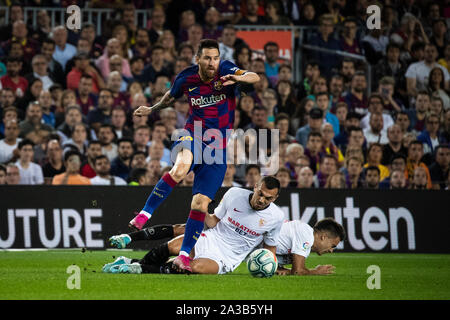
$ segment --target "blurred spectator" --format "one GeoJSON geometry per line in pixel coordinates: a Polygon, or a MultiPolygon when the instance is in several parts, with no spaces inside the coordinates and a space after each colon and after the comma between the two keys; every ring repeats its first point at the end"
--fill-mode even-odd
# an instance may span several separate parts
{"type": "Polygon", "coordinates": [[[423,143],[417,140],[413,140],[410,144],[409,143],[407,160],[406,164],[406,168],[408,176],[408,181],[412,181],[415,169],[418,167],[424,168],[427,173],[427,178],[428,182],[427,185],[427,189],[432,187],[431,177],[428,168],[424,162],[422,162],[422,158],[424,154],[423,149],[423,143]]]}
{"type": "Polygon", "coordinates": [[[448,41],[447,28],[446,20],[443,18],[437,18],[439,19],[435,19],[432,23],[432,35],[429,40],[431,41],[429,42],[433,44],[436,46],[438,53],[438,59],[443,58],[445,55],[444,50],[445,52],[445,45],[448,41]]]}
{"type": "Polygon", "coordinates": [[[152,47],[151,59],[151,63],[146,66],[142,72],[142,74],[140,77],[140,81],[146,83],[154,83],[158,74],[164,74],[168,76],[172,73],[164,66],[164,49],[161,45],[156,45],[152,47]]]}
{"type": "Polygon", "coordinates": [[[414,97],[421,91],[426,90],[426,86],[428,81],[428,77],[431,70],[435,67],[440,67],[444,74],[445,89],[449,88],[450,81],[450,77],[449,73],[446,68],[441,65],[437,63],[437,57],[438,53],[435,45],[428,43],[425,48],[424,60],[410,64],[405,75],[407,83],[407,92],[410,97],[414,97]]]}
{"type": "Polygon", "coordinates": [[[72,133],[70,139],[66,140],[63,144],[63,149],[65,153],[68,150],[75,150],[79,152],[81,156],[81,160],[83,160],[86,154],[88,145],[88,134],[86,125],[82,123],[78,123],[74,125],[72,133]]]}
{"type": "Polygon", "coordinates": [[[82,115],[80,107],[77,105],[70,105],[72,106],[68,106],[65,110],[65,114],[64,121],[62,124],[57,127],[57,132],[61,137],[61,143],[64,144],[66,140],[68,140],[71,135],[72,132],[75,125],[75,124],[83,122],[82,121],[82,115]]]}
{"type": "Polygon", "coordinates": [[[114,127],[113,129],[112,125],[106,124],[102,124],[98,130],[98,139],[102,145],[102,153],[106,155],[111,162],[112,162],[115,157],[117,157],[118,153],[118,148],[114,141],[116,139],[114,127]]]}
{"type": "MultiPolygon", "coordinates": [[[[17,122],[18,122],[18,112],[16,108],[12,106],[8,107],[3,108],[2,117],[2,121],[0,124],[0,137],[3,137],[5,133],[4,131],[5,129],[5,124],[10,121],[13,120],[17,122]]],[[[2,90],[2,93],[0,93],[0,97],[2,96],[4,91],[10,91],[8,90],[2,90]]]]}
{"type": "Polygon", "coordinates": [[[56,60],[53,57],[56,48],[56,44],[54,40],[50,38],[45,38],[41,44],[40,53],[45,56],[48,63],[49,74],[51,78],[55,80],[55,82],[59,84],[64,88],[66,87],[66,77],[62,65],[56,60]]]}
{"type": "Polygon", "coordinates": [[[290,81],[286,80],[279,80],[276,86],[276,94],[277,92],[276,98],[278,95],[277,103],[274,109],[274,114],[284,113],[290,115],[294,114],[298,104],[295,97],[295,90],[293,85],[290,81]]]}
{"type": "Polygon", "coordinates": [[[44,179],[42,169],[38,164],[32,162],[34,154],[34,149],[33,151],[34,144],[31,140],[27,139],[21,140],[18,145],[19,153],[19,160],[14,164],[19,168],[20,174],[20,184],[33,185],[40,184],[44,184],[44,179]]]}
{"type": "MultiPolygon", "coordinates": [[[[360,117],[357,113],[353,112],[347,112],[343,129],[342,131],[341,129],[339,135],[336,135],[334,139],[333,139],[336,146],[341,149],[341,151],[345,152],[345,149],[348,143],[349,134],[350,132],[350,128],[354,127],[359,128],[360,126],[360,117]]],[[[344,102],[340,102],[340,104],[347,106],[344,102]]],[[[337,109],[336,114],[338,114],[337,112],[338,110],[337,109]]]]}
{"type": "Polygon", "coordinates": [[[402,137],[403,137],[401,129],[399,125],[394,124],[387,128],[387,133],[388,143],[383,146],[383,156],[381,162],[385,166],[390,163],[392,157],[396,154],[400,154],[406,157],[407,155],[407,149],[402,144],[402,137]]]}
{"type": "Polygon", "coordinates": [[[340,172],[336,172],[332,174],[327,178],[327,181],[324,187],[326,188],[339,189],[345,189],[346,187],[346,182],[344,174],[340,172]]]}
{"type": "Polygon", "coordinates": [[[328,92],[320,92],[316,94],[316,103],[318,107],[322,110],[325,115],[325,121],[331,124],[333,128],[335,134],[338,135],[339,133],[339,121],[337,117],[332,113],[328,111],[329,109],[329,105],[330,101],[328,92]]]}
{"type": "Polygon", "coordinates": [[[242,187],[242,185],[238,183],[234,180],[234,175],[236,171],[235,165],[233,164],[227,164],[227,169],[225,173],[224,179],[222,185],[222,187],[242,187]]]}
{"type": "Polygon", "coordinates": [[[111,124],[111,116],[113,104],[113,94],[110,89],[104,88],[99,92],[98,101],[98,106],[95,108],[90,110],[87,115],[87,121],[90,127],[97,132],[102,124],[111,124]]]}
{"type": "Polygon", "coordinates": [[[145,152],[146,155],[148,155],[148,145],[150,140],[151,130],[149,126],[147,125],[143,125],[138,127],[134,130],[133,143],[134,149],[137,151],[141,151],[145,152]]]}
{"type": "Polygon", "coordinates": [[[90,179],[92,185],[127,185],[126,181],[119,177],[110,174],[111,166],[110,162],[105,155],[99,155],[94,160],[94,165],[96,176],[90,179]]]}
{"type": "Polygon", "coordinates": [[[261,178],[261,171],[259,166],[255,164],[250,164],[246,166],[245,171],[245,187],[248,188],[253,189],[256,183],[258,183],[261,178]]]}
{"type": "Polygon", "coordinates": [[[296,109],[294,114],[290,115],[291,119],[290,132],[291,132],[296,135],[296,131],[307,123],[309,117],[309,113],[314,106],[315,106],[315,102],[313,99],[309,98],[303,98],[300,102],[296,109]]]}
{"type": "Polygon", "coordinates": [[[442,99],[444,107],[446,109],[450,108],[450,98],[448,94],[446,93],[445,88],[445,84],[444,80],[445,76],[444,73],[441,68],[435,67],[430,71],[430,73],[428,79],[428,89],[432,96],[436,96],[442,99]]]}
{"type": "Polygon", "coordinates": [[[107,88],[112,92],[113,96],[113,105],[115,106],[119,106],[125,110],[128,111],[130,107],[128,98],[126,92],[122,92],[121,89],[122,80],[122,75],[117,71],[112,71],[109,75],[107,79],[107,88]]]}
{"type": "Polygon", "coordinates": [[[150,160],[157,160],[160,162],[160,166],[163,167],[170,165],[170,162],[166,162],[162,160],[162,159],[164,155],[164,146],[162,142],[160,141],[155,140],[150,144],[148,155],[147,162],[150,162],[150,160]]]}
{"type": "Polygon", "coordinates": [[[389,38],[383,34],[384,30],[384,22],[381,21],[380,28],[375,28],[369,31],[367,35],[362,38],[361,42],[364,52],[366,58],[370,64],[375,65],[386,55],[386,48],[389,42],[389,38]]]}
{"type": "Polygon", "coordinates": [[[53,58],[58,62],[59,62],[63,69],[66,73],[71,70],[66,70],[66,63],[75,56],[76,52],[76,47],[71,44],[67,42],[68,34],[65,26],[60,25],[53,28],[52,35],[54,41],[56,45],[55,50],[53,54],[53,58]]]}
{"type": "Polygon", "coordinates": [[[250,67],[250,63],[252,59],[252,52],[250,48],[246,45],[241,45],[236,47],[233,55],[233,59],[236,65],[241,69],[246,70],[250,70],[251,66],[250,67]]]}
{"type": "Polygon", "coordinates": [[[370,123],[371,114],[374,113],[381,114],[383,118],[383,124],[382,131],[386,131],[387,128],[394,124],[394,122],[392,118],[389,114],[384,111],[383,104],[383,100],[382,96],[374,92],[368,99],[368,112],[361,120],[360,125],[361,123],[361,128],[365,129],[370,126],[369,121],[370,123]]]}
{"type": "Polygon", "coordinates": [[[41,106],[43,115],[42,117],[42,121],[53,128],[55,128],[55,124],[56,122],[54,113],[51,111],[52,107],[52,100],[51,93],[47,90],[42,90],[39,96],[39,97],[38,101],[41,106]]]}
{"type": "Polygon", "coordinates": [[[133,147],[132,140],[128,138],[123,138],[118,140],[118,155],[111,162],[111,174],[119,177],[125,180],[129,179],[128,178],[130,173],[131,157],[133,154],[133,147]]]}
{"type": "MultiPolygon", "coordinates": [[[[330,82],[329,86],[329,90],[331,98],[330,104],[331,106],[331,112],[336,113],[336,108],[343,94],[344,90],[344,80],[342,76],[338,74],[332,76],[330,82]]],[[[344,119],[342,120],[345,120],[345,116],[344,119]]],[[[347,108],[348,110],[348,105],[347,108]]]]}
{"type": "Polygon", "coordinates": [[[54,176],[65,172],[65,169],[63,161],[63,151],[60,144],[58,140],[52,139],[47,143],[46,158],[46,162],[43,168],[43,172],[45,184],[51,184],[54,176]]]}
{"type": "MultiPolygon", "coordinates": [[[[378,89],[378,94],[381,95],[384,110],[392,115],[403,110],[404,106],[400,99],[394,98],[394,95],[396,91],[396,87],[394,78],[386,76],[381,78],[379,82],[378,89]]],[[[400,90],[399,94],[402,95],[404,91],[400,90]]]]}
{"type": "Polygon", "coordinates": [[[414,169],[413,176],[411,182],[411,189],[420,189],[418,190],[426,189],[430,189],[427,180],[428,171],[425,168],[421,167],[417,167],[414,169]]]}
{"type": "Polygon", "coordinates": [[[27,88],[23,96],[24,97],[19,98],[17,102],[17,107],[21,110],[25,111],[30,103],[32,103],[38,100],[39,98],[40,93],[43,89],[43,84],[41,80],[37,78],[33,78],[35,79],[32,79],[27,88]]]}
{"type": "Polygon", "coordinates": [[[296,138],[288,134],[289,128],[289,118],[288,114],[284,113],[278,113],[276,117],[275,118],[275,129],[279,129],[279,140],[286,140],[290,143],[294,142],[296,138]]]}
{"type": "Polygon", "coordinates": [[[381,162],[383,154],[383,145],[379,143],[372,143],[369,147],[367,153],[367,163],[363,166],[364,168],[373,167],[377,167],[379,170],[379,175],[380,181],[381,181],[388,177],[390,173],[388,168],[385,166],[381,164],[381,162]]]}
{"type": "Polygon", "coordinates": [[[37,78],[41,80],[43,84],[43,90],[47,90],[56,82],[56,78],[54,80],[48,72],[48,64],[47,60],[45,56],[41,54],[38,54],[33,57],[32,62],[32,73],[25,76],[26,80],[27,78],[28,83],[31,83],[33,79],[37,78]]]}
{"type": "Polygon", "coordinates": [[[361,45],[357,36],[357,25],[356,20],[352,17],[348,17],[343,22],[343,30],[340,41],[340,45],[343,51],[350,53],[355,54],[361,55],[362,52],[361,45]]]}
{"type": "Polygon", "coordinates": [[[341,132],[346,130],[346,121],[348,113],[348,106],[343,102],[338,102],[336,105],[335,112],[337,119],[338,117],[339,123],[339,135],[335,135],[338,136],[342,133],[341,132]]]}
{"type": "Polygon", "coordinates": [[[299,172],[297,182],[298,182],[297,187],[298,188],[311,188],[315,187],[313,185],[314,180],[313,179],[314,175],[313,172],[310,167],[303,167],[299,172]]]}
{"type": "Polygon", "coordinates": [[[410,131],[410,121],[408,113],[406,111],[402,111],[398,113],[397,114],[395,120],[395,124],[399,125],[400,128],[403,136],[406,132],[410,131]]]}
{"type": "MultiPolygon", "coordinates": [[[[156,185],[159,180],[161,177],[161,163],[158,159],[153,159],[148,162],[147,167],[149,175],[149,184],[152,185],[156,185]]],[[[193,184],[193,179],[192,177],[194,174],[192,170],[191,172],[185,179],[186,183],[187,182],[189,181],[189,185],[192,186],[193,184]]]]}
{"type": "Polygon", "coordinates": [[[135,168],[130,172],[129,179],[129,185],[133,186],[148,185],[149,185],[149,177],[147,168],[135,168]]]}
{"type": "Polygon", "coordinates": [[[17,165],[13,163],[8,163],[6,166],[6,184],[9,185],[17,185],[21,184],[20,182],[21,178],[20,175],[20,171],[17,165]]]}
{"type": "Polygon", "coordinates": [[[54,131],[52,127],[42,122],[42,117],[43,115],[42,108],[39,103],[36,101],[29,104],[27,108],[25,120],[19,124],[20,130],[20,137],[24,137],[32,131],[38,130],[42,130],[50,132],[54,131]]]}
{"type": "Polygon", "coordinates": [[[97,94],[94,94],[92,90],[93,86],[93,77],[88,74],[82,74],[79,80],[79,84],[76,90],[77,99],[77,103],[81,108],[83,115],[87,115],[90,111],[94,110],[98,103],[98,98],[97,94]]]}
{"type": "Polygon", "coordinates": [[[267,22],[268,25],[274,25],[278,26],[283,25],[287,26],[292,24],[290,20],[287,16],[285,16],[282,8],[281,7],[280,2],[279,2],[275,0],[271,0],[266,2],[265,12],[268,21],[267,22]]]}
{"type": "Polygon", "coordinates": [[[81,175],[88,178],[92,178],[96,176],[96,173],[94,169],[94,159],[102,154],[102,146],[99,140],[91,140],[88,145],[87,152],[87,158],[81,165],[81,175]]]}
{"type": "Polygon", "coordinates": [[[367,83],[365,74],[360,71],[356,71],[351,80],[350,91],[341,98],[341,102],[342,101],[346,102],[349,107],[349,111],[358,113],[363,117],[367,112],[368,104],[368,100],[366,95],[367,83]]]}
{"type": "Polygon", "coordinates": [[[67,88],[75,90],[80,88],[79,87],[82,77],[87,77],[83,74],[86,74],[90,76],[92,80],[91,83],[91,93],[97,94],[101,88],[105,87],[105,82],[98,72],[90,65],[89,58],[88,54],[84,52],[79,52],[74,57],[74,61],[75,65],[73,69],[68,72],[66,83],[67,81],[67,88]]]}
{"type": "Polygon", "coordinates": [[[427,91],[419,91],[416,97],[415,103],[415,107],[406,110],[410,121],[410,127],[418,132],[420,132],[424,129],[425,125],[425,121],[426,115],[429,110],[431,102],[430,97],[427,91]]]}
{"type": "Polygon", "coordinates": [[[320,159],[320,163],[319,168],[315,176],[314,177],[314,184],[316,188],[324,188],[327,182],[328,177],[332,175],[337,172],[338,167],[336,158],[332,155],[326,154],[320,159]]]}
{"type": "Polygon", "coordinates": [[[287,146],[286,153],[286,161],[283,165],[289,170],[291,179],[296,181],[297,177],[297,169],[296,171],[297,163],[298,159],[303,155],[304,155],[304,150],[303,146],[297,143],[291,143],[287,146]]]}
{"type": "Polygon", "coordinates": [[[368,189],[377,189],[379,188],[380,178],[380,171],[378,167],[376,166],[369,166],[371,167],[367,167],[365,177],[365,187],[368,189]]]}
{"type": "Polygon", "coordinates": [[[140,151],[137,151],[133,153],[130,159],[130,169],[132,170],[135,168],[146,168],[147,166],[146,158],[147,158],[146,154],[144,152],[140,151]]]}
{"type": "Polygon", "coordinates": [[[304,74],[303,76],[303,80],[300,84],[298,90],[298,98],[301,99],[312,94],[312,86],[320,76],[320,70],[318,62],[314,60],[310,60],[308,59],[306,63],[304,74]]]}
{"type": "MultiPolygon", "coordinates": [[[[325,14],[320,17],[319,22],[319,33],[312,37],[309,44],[315,46],[326,49],[333,50],[341,50],[339,42],[335,39],[333,34],[335,25],[334,19],[331,14],[325,14]]],[[[339,60],[338,56],[332,54],[313,51],[310,57],[318,61],[322,74],[330,76],[333,69],[337,68],[339,64],[339,60]]]]}
{"type": "Polygon", "coordinates": [[[308,136],[308,141],[307,139],[306,147],[304,150],[304,154],[309,158],[310,162],[310,167],[313,171],[315,175],[317,171],[320,163],[323,156],[323,153],[321,152],[322,146],[322,136],[320,132],[310,132],[308,136]]]}
{"type": "Polygon", "coordinates": [[[435,114],[428,114],[425,119],[425,128],[422,132],[416,139],[423,143],[424,147],[424,154],[433,154],[436,148],[439,144],[444,143],[443,139],[439,135],[439,124],[440,126],[439,117],[435,114]]]}
{"type": "Polygon", "coordinates": [[[280,64],[278,61],[279,57],[279,46],[276,42],[270,41],[264,45],[265,65],[265,73],[269,79],[270,82],[273,87],[278,81],[278,71],[280,64]]]}
{"type": "Polygon", "coordinates": [[[362,188],[363,186],[363,179],[362,181],[361,175],[363,168],[363,163],[361,158],[353,156],[353,157],[346,158],[346,169],[349,182],[349,187],[352,189],[362,188]]]}
{"type": "MultiPolygon", "coordinates": [[[[107,42],[104,52],[96,61],[96,65],[99,70],[101,75],[102,75],[103,79],[107,79],[110,73],[109,59],[113,56],[117,54],[121,55],[121,45],[119,40],[115,38],[110,38],[107,42]]],[[[127,59],[122,59],[122,75],[126,77],[132,77],[129,64],[127,59]]]]}
{"type": "Polygon", "coordinates": [[[66,169],[65,172],[54,176],[52,181],[52,185],[91,185],[91,181],[87,178],[79,174],[81,162],[81,156],[78,151],[73,150],[69,150],[71,151],[66,152],[64,156],[64,161],[66,169]]]}
{"type": "Polygon", "coordinates": [[[7,171],[6,166],[5,166],[2,164],[0,164],[0,185],[5,185],[6,183],[6,177],[7,171]]]}
{"type": "Polygon", "coordinates": [[[5,129],[5,138],[0,140],[0,163],[6,163],[10,161],[16,161],[19,155],[17,147],[18,147],[19,142],[23,139],[19,138],[19,132],[20,132],[17,120],[11,119],[6,122],[5,129]]]}
{"type": "Polygon", "coordinates": [[[233,25],[225,25],[222,32],[221,37],[217,40],[219,40],[219,46],[220,56],[221,60],[228,60],[234,63],[235,63],[234,58],[235,47],[237,43],[236,32],[236,30],[233,25]]]}
{"type": "Polygon", "coordinates": [[[406,179],[404,174],[405,173],[399,170],[396,170],[391,172],[390,181],[390,189],[405,189],[406,187],[406,179]]]}
{"type": "Polygon", "coordinates": [[[341,151],[334,144],[333,139],[335,134],[334,133],[332,125],[329,123],[324,123],[321,128],[322,140],[322,153],[334,156],[337,161],[338,167],[342,166],[344,162],[344,157],[341,151]]]}
{"type": "Polygon", "coordinates": [[[239,25],[266,25],[267,23],[267,18],[264,16],[258,14],[259,6],[258,0],[248,0],[247,3],[247,11],[243,16],[236,24],[239,25]]]}
{"type": "Polygon", "coordinates": [[[288,169],[284,167],[280,167],[278,171],[275,176],[280,182],[280,184],[282,188],[286,188],[290,186],[291,178],[290,174],[289,169],[288,169]]]}
{"type": "MultiPolygon", "coordinates": [[[[147,36],[149,40],[149,44],[155,44],[160,36],[162,35],[165,29],[166,17],[165,9],[161,6],[155,6],[151,12],[151,27],[148,31],[148,35],[147,36]]],[[[147,30],[143,28],[137,28],[136,33],[136,45],[138,45],[138,42],[143,39],[143,31],[147,30]],[[138,34],[141,32],[141,35],[138,34]]]]}
{"type": "Polygon", "coordinates": [[[220,16],[220,12],[214,7],[209,7],[206,11],[204,19],[205,23],[203,29],[203,38],[208,39],[213,39],[217,40],[222,34],[222,30],[223,30],[222,26],[219,25],[220,16]]]}
{"type": "Polygon", "coordinates": [[[366,140],[368,144],[375,143],[385,144],[389,142],[388,141],[387,135],[385,130],[383,130],[384,122],[382,113],[372,113],[370,116],[369,124],[368,128],[364,129],[364,135],[366,140]]]}
{"type": "Polygon", "coordinates": [[[310,110],[308,120],[308,124],[298,129],[296,133],[296,139],[301,145],[305,147],[307,143],[308,137],[311,132],[314,132],[319,133],[323,122],[323,112],[320,108],[314,107],[310,110]]]}
{"type": "Polygon", "coordinates": [[[22,62],[18,58],[8,57],[6,61],[7,74],[2,76],[0,79],[0,83],[3,88],[10,88],[18,98],[23,97],[28,86],[28,81],[23,77],[19,75],[21,71],[22,66],[22,62]]]}
{"type": "Polygon", "coordinates": [[[111,124],[113,125],[117,138],[120,139],[123,137],[132,137],[132,132],[126,125],[126,113],[123,109],[119,107],[116,107],[112,109],[111,114],[111,124]]]}
{"type": "Polygon", "coordinates": [[[6,21],[4,25],[0,28],[0,41],[2,42],[8,40],[8,38],[12,34],[13,24],[17,21],[23,21],[24,19],[24,13],[23,6],[22,4],[18,2],[12,1],[9,8],[9,21],[6,21]]]}
{"type": "Polygon", "coordinates": [[[450,161],[450,147],[447,145],[438,145],[435,150],[435,161],[429,166],[429,170],[434,190],[435,189],[440,189],[442,190],[446,188],[446,181],[448,180],[450,161]]]}

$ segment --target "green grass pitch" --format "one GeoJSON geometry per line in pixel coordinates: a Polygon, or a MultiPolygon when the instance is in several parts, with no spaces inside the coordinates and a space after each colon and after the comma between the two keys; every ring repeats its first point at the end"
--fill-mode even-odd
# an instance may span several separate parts
{"type": "Polygon", "coordinates": [[[422,254],[339,253],[325,255],[321,257],[313,254],[307,259],[307,266],[311,268],[319,264],[332,264],[336,266],[336,274],[327,276],[276,276],[266,279],[251,278],[244,263],[230,275],[174,275],[152,274],[133,275],[127,274],[101,274],[101,267],[106,263],[121,255],[137,258],[144,256],[144,251],[109,251],[51,250],[49,251],[0,251],[0,299],[102,299],[201,300],[286,300],[309,299],[409,299],[450,299],[450,255],[422,254]],[[371,274],[367,273],[367,268],[372,265],[379,265],[381,289],[367,289],[367,281],[371,274]],[[68,289],[67,280],[71,275],[66,272],[68,267],[74,264],[80,267],[80,289],[68,289]]]}

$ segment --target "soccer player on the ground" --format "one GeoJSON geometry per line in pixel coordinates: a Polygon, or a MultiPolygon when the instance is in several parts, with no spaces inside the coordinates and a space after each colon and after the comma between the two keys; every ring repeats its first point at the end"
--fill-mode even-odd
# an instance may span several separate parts
{"type": "MultiPolygon", "coordinates": [[[[312,269],[305,268],[305,260],[309,255],[311,251],[320,255],[333,252],[336,245],[345,239],[345,231],[341,225],[331,218],[326,218],[317,222],[313,228],[307,224],[297,220],[284,222],[281,228],[279,239],[277,244],[276,251],[279,266],[276,274],[283,275],[289,274],[296,275],[322,275],[334,273],[334,267],[330,265],[319,265],[312,269]],[[285,267],[289,264],[293,264],[291,270],[285,267]]],[[[118,248],[125,248],[131,241],[148,240],[154,240],[176,236],[174,239],[159,246],[151,250],[139,263],[146,266],[140,268],[142,272],[153,273],[168,272],[170,264],[166,262],[170,256],[177,255],[180,249],[182,239],[182,235],[184,231],[184,225],[158,225],[134,233],[118,235],[110,238],[110,243],[118,248]]],[[[121,257],[114,262],[106,265],[106,268],[111,268],[115,263],[119,266],[114,268],[119,271],[120,263],[125,263],[125,258],[121,257]]],[[[139,270],[138,265],[127,269],[130,270],[133,268],[139,270]]],[[[122,273],[126,270],[124,266],[122,273]]]]}
{"type": "Polygon", "coordinates": [[[192,192],[193,196],[190,213],[186,223],[185,235],[179,256],[174,260],[174,265],[181,270],[191,273],[189,255],[203,229],[204,222],[209,203],[213,200],[218,189],[221,185],[227,168],[226,161],[226,130],[233,128],[235,104],[235,92],[237,83],[246,83],[250,84],[259,81],[259,76],[255,73],[242,70],[229,61],[220,61],[219,44],[214,40],[205,39],[201,41],[196,58],[197,64],[184,70],[177,76],[171,89],[162,97],[160,101],[151,107],[141,106],[133,113],[137,116],[145,116],[155,111],[169,106],[184,94],[188,97],[190,106],[189,117],[184,128],[185,135],[179,138],[174,144],[173,151],[179,150],[173,168],[161,178],[155,186],[144,207],[136,217],[129,223],[140,231],[160,204],[167,198],[171,191],[190,171],[194,171],[195,178],[192,192]],[[194,122],[201,122],[201,131],[198,138],[194,136],[194,122]],[[206,164],[202,154],[209,154],[216,159],[212,164],[206,164]],[[204,134],[207,129],[214,129],[215,133],[206,138],[204,134]]]}
{"type": "MultiPolygon", "coordinates": [[[[278,197],[280,190],[280,183],[276,178],[268,176],[261,179],[252,191],[234,187],[228,190],[213,214],[208,214],[205,220],[208,229],[202,233],[191,254],[193,258],[191,262],[192,272],[206,274],[222,274],[230,272],[237,268],[250,252],[263,241],[265,248],[276,254],[276,246],[284,217],[283,211],[273,203],[278,197]]],[[[120,257],[114,262],[103,266],[103,272],[146,273],[159,273],[162,267],[165,273],[174,272],[172,262],[166,263],[171,254],[177,254],[182,247],[183,236],[179,236],[166,244],[152,250],[141,260],[131,259],[120,257]]]]}

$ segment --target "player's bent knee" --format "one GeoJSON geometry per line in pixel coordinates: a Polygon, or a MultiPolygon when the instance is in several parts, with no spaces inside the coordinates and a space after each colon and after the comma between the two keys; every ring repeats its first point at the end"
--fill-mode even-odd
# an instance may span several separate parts
{"type": "Polygon", "coordinates": [[[196,210],[207,213],[206,212],[208,211],[208,206],[211,201],[212,200],[208,197],[204,195],[200,194],[196,194],[195,196],[194,194],[191,204],[191,208],[192,210],[196,210]]]}

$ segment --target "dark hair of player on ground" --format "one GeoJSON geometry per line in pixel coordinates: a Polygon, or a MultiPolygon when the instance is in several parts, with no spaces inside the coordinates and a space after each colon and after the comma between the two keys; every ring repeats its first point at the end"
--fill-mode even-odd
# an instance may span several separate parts
{"type": "Polygon", "coordinates": [[[265,187],[270,190],[272,190],[276,188],[278,189],[278,194],[280,193],[281,187],[280,181],[276,178],[272,176],[266,176],[261,179],[261,183],[264,183],[265,187]]]}
{"type": "Polygon", "coordinates": [[[346,234],[344,228],[332,218],[324,218],[316,223],[313,228],[315,232],[316,231],[326,232],[330,235],[329,236],[334,238],[339,237],[340,241],[341,241],[345,240],[346,236],[346,234]]]}

